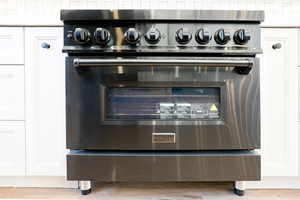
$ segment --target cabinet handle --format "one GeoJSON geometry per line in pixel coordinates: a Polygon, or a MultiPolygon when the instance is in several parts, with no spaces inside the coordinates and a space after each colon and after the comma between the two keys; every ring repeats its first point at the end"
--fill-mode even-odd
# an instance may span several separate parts
{"type": "Polygon", "coordinates": [[[41,44],[41,47],[47,49],[51,48],[50,47],[50,44],[49,44],[45,42],[41,44]]]}
{"type": "Polygon", "coordinates": [[[281,43],[275,43],[277,44],[273,44],[272,47],[274,50],[279,49],[281,49],[282,45],[281,43]]]}

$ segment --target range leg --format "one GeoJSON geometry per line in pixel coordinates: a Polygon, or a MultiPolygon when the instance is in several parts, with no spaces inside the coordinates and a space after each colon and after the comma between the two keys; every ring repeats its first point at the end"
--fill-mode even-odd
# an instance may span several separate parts
{"type": "Polygon", "coordinates": [[[235,181],[234,184],[234,191],[233,189],[234,194],[238,195],[239,196],[243,196],[245,193],[245,182],[243,181],[235,181]]]}
{"type": "Polygon", "coordinates": [[[90,193],[91,193],[91,181],[79,181],[79,186],[81,193],[81,195],[86,195],[90,193]]]}

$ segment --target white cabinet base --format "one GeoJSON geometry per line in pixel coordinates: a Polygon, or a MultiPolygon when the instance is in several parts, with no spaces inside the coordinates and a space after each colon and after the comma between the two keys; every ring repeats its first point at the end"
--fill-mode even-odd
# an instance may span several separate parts
{"type": "Polygon", "coordinates": [[[300,189],[300,177],[263,177],[261,181],[252,181],[246,182],[246,189],[300,189]]]}
{"type": "Polygon", "coordinates": [[[68,181],[67,182],[66,177],[56,176],[0,176],[0,187],[41,187],[68,188],[78,188],[78,182],[76,181],[68,181]]]}

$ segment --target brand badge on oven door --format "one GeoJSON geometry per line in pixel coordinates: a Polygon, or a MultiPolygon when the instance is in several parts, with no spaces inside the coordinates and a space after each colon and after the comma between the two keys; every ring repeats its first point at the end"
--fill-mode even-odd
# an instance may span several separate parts
{"type": "Polygon", "coordinates": [[[176,142],[175,137],[175,133],[152,133],[152,143],[174,143],[176,142]]]}

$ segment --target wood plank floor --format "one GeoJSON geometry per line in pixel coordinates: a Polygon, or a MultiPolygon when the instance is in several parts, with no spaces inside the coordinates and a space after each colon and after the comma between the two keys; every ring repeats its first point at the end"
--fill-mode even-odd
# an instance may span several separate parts
{"type": "Polygon", "coordinates": [[[59,200],[64,199],[69,200],[73,199],[94,200],[138,200],[242,200],[300,200],[300,190],[247,190],[245,197],[238,197],[232,193],[230,185],[220,184],[209,184],[185,183],[176,184],[178,183],[156,184],[150,183],[144,184],[143,183],[137,184],[123,184],[103,184],[93,187],[93,192],[89,195],[85,196],[81,196],[79,190],[73,189],[38,188],[14,188],[12,187],[0,188],[0,199],[19,199],[17,200],[26,199],[36,199],[34,200],[43,199],[59,200]]]}

